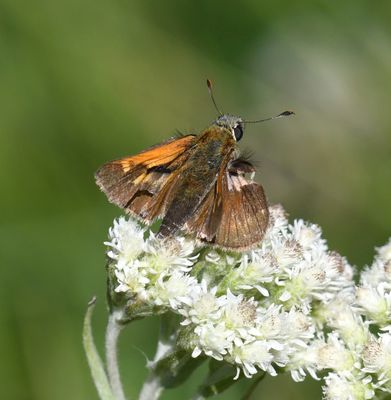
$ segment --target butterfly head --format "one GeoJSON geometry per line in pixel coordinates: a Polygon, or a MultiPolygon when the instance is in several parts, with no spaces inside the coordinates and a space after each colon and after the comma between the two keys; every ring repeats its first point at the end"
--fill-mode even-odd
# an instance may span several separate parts
{"type": "Polygon", "coordinates": [[[252,121],[247,120],[245,121],[240,117],[227,114],[223,114],[217,105],[213,93],[211,80],[207,79],[207,84],[211,99],[214,105],[216,110],[220,115],[214,123],[214,125],[224,128],[231,132],[236,142],[242,139],[244,128],[244,123],[257,123],[262,122],[296,114],[292,111],[285,111],[275,116],[263,119],[252,121]]]}
{"type": "Polygon", "coordinates": [[[235,140],[238,141],[242,138],[244,129],[244,123],[241,117],[226,114],[224,115],[220,115],[214,123],[218,126],[226,129],[230,131],[232,134],[235,140]]]}

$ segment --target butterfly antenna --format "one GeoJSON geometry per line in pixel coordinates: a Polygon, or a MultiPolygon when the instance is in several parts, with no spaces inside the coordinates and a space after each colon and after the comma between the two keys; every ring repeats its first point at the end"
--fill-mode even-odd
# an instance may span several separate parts
{"type": "Polygon", "coordinates": [[[215,108],[217,111],[219,115],[219,116],[223,115],[223,114],[218,107],[214,98],[212,84],[210,80],[208,78],[207,80],[207,85],[209,93],[215,108]]]}
{"type": "Polygon", "coordinates": [[[242,121],[245,123],[258,123],[267,121],[275,119],[289,116],[294,115],[295,115],[295,112],[291,111],[285,111],[275,116],[264,119],[252,121],[242,121]]]}

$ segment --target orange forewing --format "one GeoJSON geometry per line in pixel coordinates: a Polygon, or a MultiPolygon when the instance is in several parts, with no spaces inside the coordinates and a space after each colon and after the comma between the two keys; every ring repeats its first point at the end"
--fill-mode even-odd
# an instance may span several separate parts
{"type": "Polygon", "coordinates": [[[119,163],[125,173],[130,171],[134,166],[143,165],[149,169],[158,166],[167,164],[171,162],[179,155],[189,148],[193,144],[195,136],[193,135],[189,135],[178,138],[175,138],[146,150],[136,155],[115,161],[113,163],[119,163]]]}
{"type": "Polygon", "coordinates": [[[117,205],[148,223],[159,216],[163,215],[167,206],[167,196],[178,175],[180,167],[184,164],[190,153],[189,151],[194,143],[195,135],[188,135],[162,143],[134,156],[124,158],[107,163],[98,170],[95,176],[98,185],[112,203],[117,205]]]}

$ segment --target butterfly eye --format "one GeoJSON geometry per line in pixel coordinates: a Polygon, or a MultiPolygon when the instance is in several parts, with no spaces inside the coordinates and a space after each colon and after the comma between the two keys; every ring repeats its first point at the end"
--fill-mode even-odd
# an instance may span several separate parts
{"type": "Polygon", "coordinates": [[[237,126],[233,128],[234,133],[236,141],[238,141],[242,138],[243,134],[243,128],[239,123],[237,126]]]}

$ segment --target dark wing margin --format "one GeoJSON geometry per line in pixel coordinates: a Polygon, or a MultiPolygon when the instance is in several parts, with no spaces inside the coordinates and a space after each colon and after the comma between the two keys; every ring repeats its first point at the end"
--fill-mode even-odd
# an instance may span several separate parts
{"type": "Polygon", "coordinates": [[[195,235],[199,240],[228,250],[241,251],[256,247],[264,237],[269,221],[269,215],[267,201],[262,186],[245,177],[248,174],[254,175],[255,169],[247,160],[236,159],[221,169],[215,185],[206,197],[193,217],[185,226],[186,231],[195,235]]]}
{"type": "Polygon", "coordinates": [[[167,207],[167,199],[171,188],[178,174],[179,169],[186,161],[189,155],[188,151],[193,145],[195,141],[195,135],[187,135],[179,138],[175,138],[146,150],[134,156],[124,158],[107,163],[98,170],[95,175],[96,182],[100,188],[107,196],[109,201],[124,209],[129,213],[139,218],[144,222],[150,223],[158,217],[164,215],[167,207]]]}

